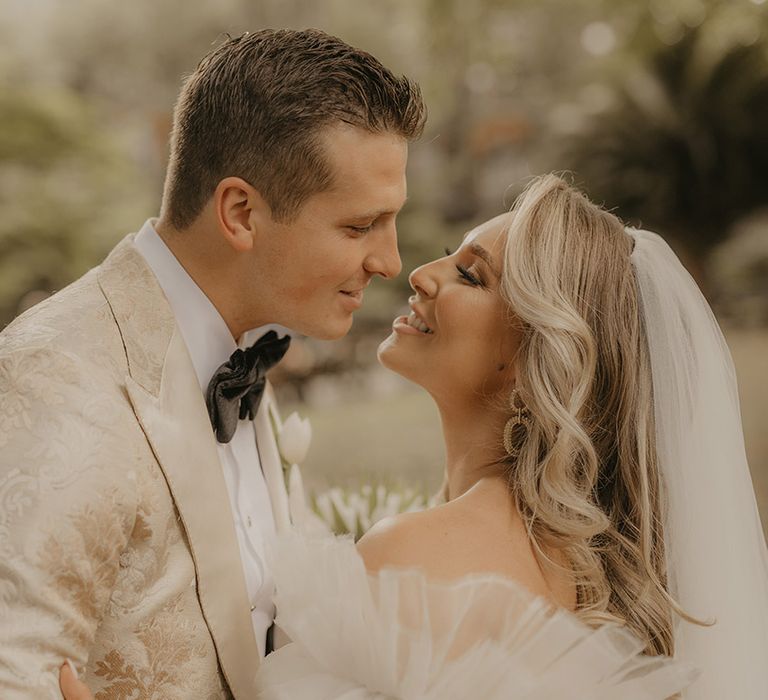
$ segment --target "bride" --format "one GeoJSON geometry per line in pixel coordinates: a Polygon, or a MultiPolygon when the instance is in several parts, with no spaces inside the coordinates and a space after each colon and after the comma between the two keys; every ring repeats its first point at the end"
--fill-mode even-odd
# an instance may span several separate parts
{"type": "MultiPolygon", "coordinates": [[[[462,699],[658,699],[681,693],[684,700],[765,699],[768,693],[768,558],[745,457],[733,368],[726,345],[706,302],[669,247],[655,234],[629,229],[555,175],[534,179],[512,209],[469,232],[459,249],[412,272],[411,314],[395,319],[392,334],[379,346],[380,363],[424,387],[435,400],[441,416],[447,456],[444,503],[426,511],[396,516],[376,526],[358,542],[298,531],[280,536],[271,547],[279,625],[292,641],[269,656],[258,671],[259,697],[267,700],[462,699]]],[[[65,693],[70,700],[86,697],[84,689],[65,693]]],[[[65,688],[76,684],[65,674],[65,688]]]]}

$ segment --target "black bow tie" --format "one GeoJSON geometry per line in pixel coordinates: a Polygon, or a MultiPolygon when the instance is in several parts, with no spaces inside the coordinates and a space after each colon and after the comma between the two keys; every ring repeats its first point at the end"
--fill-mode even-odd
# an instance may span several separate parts
{"type": "Polygon", "coordinates": [[[280,361],[289,347],[291,337],[278,338],[276,331],[269,331],[246,350],[238,349],[230,356],[229,360],[218,368],[208,385],[206,393],[206,403],[210,419],[218,442],[227,443],[231,440],[236,430],[238,421],[247,417],[253,420],[260,404],[266,382],[266,372],[280,361]]]}

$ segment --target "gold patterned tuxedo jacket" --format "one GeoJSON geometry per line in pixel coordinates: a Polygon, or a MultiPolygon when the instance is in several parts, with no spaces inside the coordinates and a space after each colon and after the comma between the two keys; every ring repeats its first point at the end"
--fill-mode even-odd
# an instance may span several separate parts
{"type": "MultiPolygon", "coordinates": [[[[11,700],[58,697],[58,667],[66,657],[74,661],[98,699],[155,700],[233,698],[247,700],[255,695],[254,679],[260,659],[251,624],[248,600],[228,496],[202,393],[185,345],[158,282],[128,236],[98,268],[15,320],[0,335],[0,699],[11,700]]],[[[255,422],[262,463],[276,512],[287,506],[279,458],[267,415],[272,399],[266,393],[255,422]]]]}

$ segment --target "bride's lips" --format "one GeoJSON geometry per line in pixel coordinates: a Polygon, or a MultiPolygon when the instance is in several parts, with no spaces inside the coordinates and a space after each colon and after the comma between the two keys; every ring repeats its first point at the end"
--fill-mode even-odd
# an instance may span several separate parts
{"type": "Polygon", "coordinates": [[[428,326],[422,314],[411,304],[411,314],[399,316],[393,320],[393,331],[400,334],[409,335],[430,336],[435,334],[430,326],[428,326]],[[420,325],[424,328],[414,327],[420,325]]]}
{"type": "Polygon", "coordinates": [[[426,334],[407,324],[408,316],[400,316],[393,320],[393,331],[400,334],[426,336],[426,334]]]}

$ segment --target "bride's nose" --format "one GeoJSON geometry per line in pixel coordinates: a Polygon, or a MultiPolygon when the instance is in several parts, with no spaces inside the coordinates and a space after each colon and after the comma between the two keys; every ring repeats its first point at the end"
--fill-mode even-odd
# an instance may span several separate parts
{"type": "Polygon", "coordinates": [[[417,268],[410,273],[409,278],[409,283],[412,289],[420,296],[425,299],[433,297],[437,291],[437,282],[431,270],[431,262],[417,268]]]}

